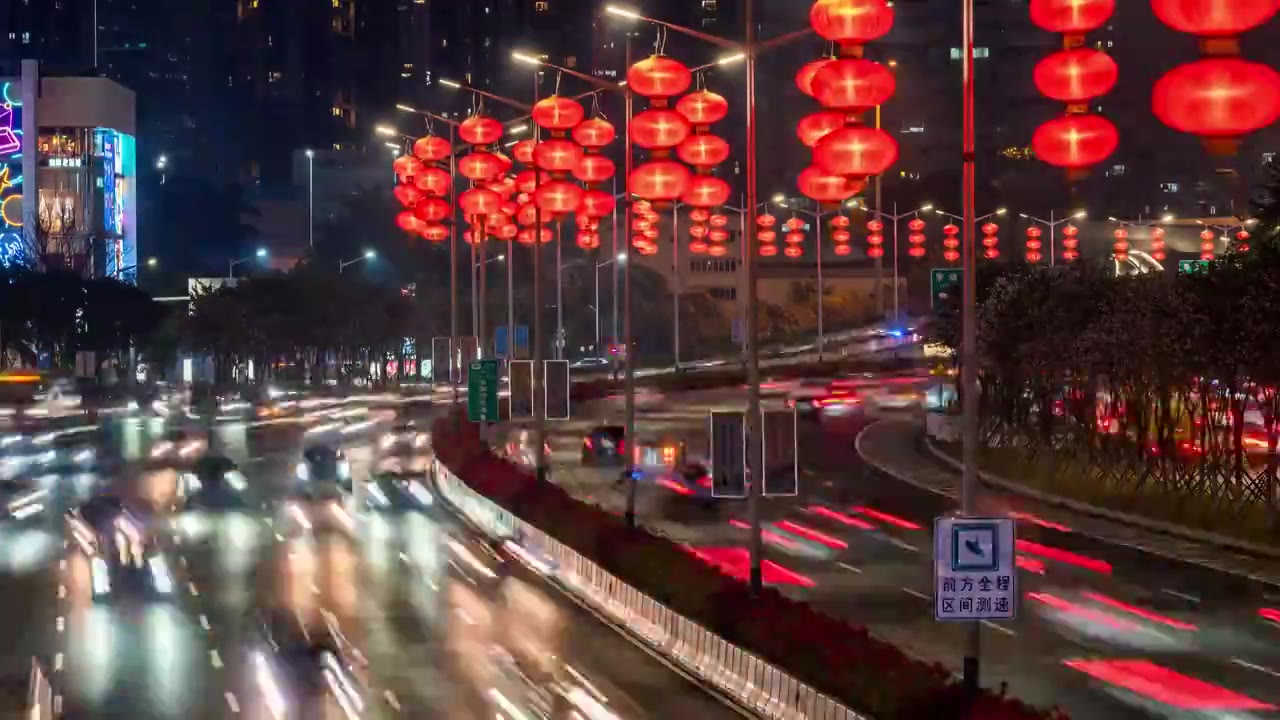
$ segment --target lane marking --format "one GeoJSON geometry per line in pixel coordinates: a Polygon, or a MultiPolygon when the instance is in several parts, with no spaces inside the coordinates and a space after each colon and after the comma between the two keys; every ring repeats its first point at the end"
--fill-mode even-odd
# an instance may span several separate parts
{"type": "Polygon", "coordinates": [[[240,714],[240,706],[234,693],[228,691],[224,693],[224,697],[232,713],[240,714]]]}
{"type": "Polygon", "coordinates": [[[926,600],[932,600],[929,596],[907,587],[899,588],[908,594],[921,599],[926,600]]]}
{"type": "Polygon", "coordinates": [[[64,655],[61,651],[55,654],[54,663],[54,671],[57,672],[61,671],[63,669],[64,659],[64,655]]]}
{"type": "Polygon", "coordinates": [[[987,620],[982,620],[981,624],[992,629],[1010,636],[1016,636],[1017,633],[1013,630],[997,623],[987,620]]]}
{"type": "Polygon", "coordinates": [[[54,696],[53,701],[53,711],[55,716],[61,716],[63,709],[63,696],[59,694],[54,696]]]}
{"type": "Polygon", "coordinates": [[[1195,596],[1170,589],[1164,588],[1162,592],[1197,604],[1201,602],[1200,598],[1195,596]]]}
{"type": "Polygon", "coordinates": [[[199,619],[200,624],[202,628],[206,631],[210,631],[211,627],[208,619],[205,614],[200,614],[199,619]]]}
{"type": "Polygon", "coordinates": [[[1244,660],[1239,658],[1231,658],[1233,663],[1246,668],[1267,674],[1280,679],[1280,672],[1244,660]]]}
{"type": "Polygon", "coordinates": [[[911,544],[893,537],[886,535],[886,540],[895,546],[908,551],[916,553],[920,552],[919,548],[911,544]]]}
{"type": "Polygon", "coordinates": [[[219,653],[216,649],[211,649],[209,652],[211,665],[216,669],[220,669],[223,667],[223,663],[219,653]]]}
{"type": "Polygon", "coordinates": [[[860,568],[843,562],[837,562],[836,564],[840,567],[846,570],[859,574],[863,572],[860,568]]]}
{"type": "Polygon", "coordinates": [[[67,567],[67,560],[64,558],[59,561],[59,571],[65,571],[67,567]]]}
{"type": "Polygon", "coordinates": [[[401,712],[401,706],[395,694],[390,689],[384,690],[384,697],[389,705],[397,712],[401,712]]]}
{"type": "Polygon", "coordinates": [[[194,582],[189,581],[188,584],[189,591],[192,596],[199,596],[198,590],[194,582]]]}
{"type": "Polygon", "coordinates": [[[55,622],[56,632],[60,633],[64,632],[65,628],[65,618],[62,616],[58,616],[55,622]]]}
{"type": "Polygon", "coordinates": [[[67,595],[67,590],[65,584],[60,584],[58,588],[58,599],[65,599],[67,595]]]}

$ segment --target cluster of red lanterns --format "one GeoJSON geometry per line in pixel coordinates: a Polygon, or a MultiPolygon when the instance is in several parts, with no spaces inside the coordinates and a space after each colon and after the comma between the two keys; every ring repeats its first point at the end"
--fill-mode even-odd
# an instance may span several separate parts
{"type": "Polygon", "coordinates": [[[1073,225],[1067,224],[1062,231],[1063,239],[1061,243],[1063,248],[1062,256],[1065,261],[1071,262],[1079,258],[1079,241],[1078,237],[1079,233],[1079,229],[1073,225]]]}
{"type": "Polygon", "coordinates": [[[1165,239],[1166,231],[1160,227],[1154,227],[1151,231],[1151,249],[1150,256],[1155,260],[1159,262],[1164,261],[1166,257],[1165,248],[1165,239]]]}
{"type": "Polygon", "coordinates": [[[1214,154],[1233,154],[1241,137],[1270,125],[1280,118],[1280,74],[1264,64],[1241,59],[1237,36],[1270,21],[1280,8],[1274,0],[1152,0],[1152,8],[1160,20],[1173,29],[1198,36],[1204,58],[1175,68],[1158,80],[1153,89],[1152,108],[1157,117],[1167,125],[1179,131],[1199,136],[1214,154]]]}
{"type": "Polygon", "coordinates": [[[458,173],[471,181],[471,187],[458,196],[459,206],[471,227],[463,236],[468,244],[480,244],[490,234],[499,236],[512,233],[512,219],[503,213],[504,193],[514,192],[514,188],[504,182],[505,174],[513,165],[510,159],[491,148],[502,138],[503,126],[496,120],[478,112],[459,124],[458,134],[463,141],[473,146],[472,152],[458,160],[458,173]]]}
{"type": "Polygon", "coordinates": [[[729,220],[725,215],[713,212],[715,207],[727,201],[731,189],[725,181],[711,175],[714,168],[728,158],[730,151],[728,142],[710,132],[710,126],[724,118],[728,112],[727,99],[704,88],[685,95],[676,104],[676,111],[689,122],[692,131],[676,148],[677,157],[694,168],[689,187],[680,200],[693,208],[690,213],[690,251],[695,254],[707,253],[715,257],[721,257],[728,253],[724,244],[730,235],[726,229],[729,220]]]}
{"type": "Polygon", "coordinates": [[[1243,253],[1249,251],[1250,247],[1248,242],[1252,235],[1247,231],[1242,229],[1236,233],[1235,251],[1243,253]]]}
{"type": "Polygon", "coordinates": [[[923,233],[925,226],[925,222],[919,218],[914,218],[908,224],[908,228],[909,232],[908,239],[909,246],[908,251],[909,256],[916,259],[923,258],[926,254],[926,249],[924,246],[926,241],[926,237],[923,233]]]}
{"type": "Polygon", "coordinates": [[[818,35],[836,45],[836,56],[821,58],[802,67],[795,80],[801,91],[817,100],[825,110],[803,118],[797,125],[797,135],[803,144],[813,149],[813,164],[800,173],[797,183],[802,194],[820,202],[835,203],[848,199],[861,190],[868,177],[882,173],[898,159],[898,144],[888,132],[864,124],[864,114],[889,100],[896,92],[896,78],[886,66],[863,57],[863,45],[885,35],[892,26],[895,12],[887,0],[817,0],[810,9],[810,24],[818,35]]]}
{"type": "Polygon", "coordinates": [[[1038,263],[1044,258],[1040,251],[1042,247],[1042,231],[1039,227],[1032,225],[1025,231],[1027,236],[1025,258],[1028,263],[1038,263]]]}
{"type": "Polygon", "coordinates": [[[1034,69],[1034,82],[1043,95],[1066,104],[1064,115],[1043,123],[1032,136],[1032,148],[1041,160],[1072,172],[1079,172],[1100,162],[1112,154],[1118,144],[1118,132],[1110,121],[1089,111],[1090,101],[1107,93],[1115,86],[1118,76],[1117,64],[1102,50],[1085,46],[1085,34],[1104,25],[1114,12],[1116,0],[1031,0],[1030,9],[1032,21],[1045,30],[1063,35],[1063,49],[1041,60],[1034,69]]]}
{"type": "MultiPolygon", "coordinates": [[[[596,249],[600,246],[599,221],[613,210],[615,201],[612,194],[598,186],[615,175],[615,164],[600,151],[616,137],[616,131],[610,122],[600,117],[586,118],[586,113],[580,102],[554,94],[535,103],[531,113],[534,123],[550,135],[546,140],[532,141],[520,154],[531,158],[534,169],[524,174],[524,191],[532,183],[533,219],[536,224],[538,213],[544,213],[554,222],[573,212],[578,233],[575,243],[585,249],[596,249]],[[579,186],[571,177],[585,184],[579,186]]],[[[550,234],[545,229],[541,241],[545,242],[550,234]]],[[[532,243],[533,230],[529,229],[529,238],[532,243]]]]}
{"type": "Polygon", "coordinates": [[[803,244],[805,240],[805,236],[804,232],[805,224],[800,218],[793,216],[783,224],[783,228],[786,232],[784,236],[785,247],[783,253],[786,257],[794,259],[803,256],[803,244]]]}
{"type": "Polygon", "coordinates": [[[958,226],[948,223],[943,229],[944,234],[943,245],[944,249],[943,254],[944,259],[949,263],[956,263],[960,258],[960,254],[959,250],[960,244],[958,237],[960,230],[958,226]]]}
{"type": "Polygon", "coordinates": [[[775,244],[777,232],[773,229],[777,221],[773,215],[767,213],[756,216],[757,230],[758,252],[761,257],[775,257],[778,253],[778,249],[775,244]]]}
{"type": "Polygon", "coordinates": [[[883,232],[885,225],[880,219],[873,219],[867,223],[866,227],[869,232],[867,239],[868,247],[866,253],[869,258],[881,258],[884,254],[884,250],[883,246],[884,240],[883,232]]]}
{"type": "Polygon", "coordinates": [[[981,242],[984,247],[984,258],[993,260],[999,257],[1000,253],[998,247],[999,240],[998,235],[999,227],[997,224],[988,222],[983,225],[981,229],[984,235],[981,242]]]}
{"type": "Polygon", "coordinates": [[[398,214],[396,220],[399,228],[433,242],[441,242],[449,237],[450,231],[446,223],[452,219],[453,207],[447,198],[451,185],[451,174],[441,165],[453,154],[448,140],[433,136],[425,136],[414,143],[412,154],[399,157],[392,164],[399,183],[392,192],[405,209],[398,214]]]}
{"type": "Polygon", "coordinates": [[[1201,242],[1200,247],[1201,252],[1200,256],[1200,260],[1211,260],[1215,258],[1216,242],[1216,235],[1213,230],[1207,228],[1200,233],[1201,242]]]}
{"type": "Polygon", "coordinates": [[[831,230],[831,238],[834,244],[834,252],[837,256],[846,257],[852,254],[852,248],[849,243],[851,239],[851,234],[848,229],[851,224],[850,218],[841,215],[836,215],[830,222],[831,230]]]}
{"type": "Polygon", "coordinates": [[[1123,226],[1115,230],[1113,234],[1114,238],[1113,248],[1114,259],[1119,263],[1127,262],[1128,258],[1128,253],[1130,245],[1128,241],[1129,233],[1123,226]]]}
{"type": "Polygon", "coordinates": [[[658,249],[656,241],[659,235],[658,224],[660,219],[651,202],[643,199],[633,202],[632,229],[635,234],[632,239],[632,245],[639,254],[647,256],[655,254],[658,249]]]}

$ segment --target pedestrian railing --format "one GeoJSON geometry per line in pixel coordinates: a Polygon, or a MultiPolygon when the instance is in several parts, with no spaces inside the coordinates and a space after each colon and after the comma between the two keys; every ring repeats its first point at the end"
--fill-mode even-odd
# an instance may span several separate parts
{"type": "Polygon", "coordinates": [[[536,569],[554,577],[561,585],[675,665],[761,717],[783,720],[865,720],[865,717],[751,653],[732,644],[621,581],[585,557],[518,518],[472,490],[438,461],[435,466],[436,487],[448,503],[491,537],[512,542],[532,558],[536,569]]]}
{"type": "Polygon", "coordinates": [[[28,687],[27,710],[24,716],[27,720],[51,720],[56,717],[54,705],[52,688],[38,660],[33,657],[29,676],[28,687]]]}

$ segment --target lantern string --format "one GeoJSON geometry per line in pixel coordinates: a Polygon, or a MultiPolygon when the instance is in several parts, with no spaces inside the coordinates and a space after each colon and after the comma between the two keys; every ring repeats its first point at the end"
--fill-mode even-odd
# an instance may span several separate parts
{"type": "Polygon", "coordinates": [[[695,80],[695,89],[698,91],[702,91],[706,90],[706,84],[705,71],[699,70],[696,75],[695,80]]]}
{"type": "Polygon", "coordinates": [[[563,75],[563,71],[558,71],[556,77],[555,82],[554,95],[559,97],[560,91],[560,86],[563,75]]]}

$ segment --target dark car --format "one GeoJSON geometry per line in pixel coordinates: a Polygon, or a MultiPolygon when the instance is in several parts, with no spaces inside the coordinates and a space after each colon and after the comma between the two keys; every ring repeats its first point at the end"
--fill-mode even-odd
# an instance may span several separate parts
{"type": "Polygon", "coordinates": [[[625,437],[625,430],[622,426],[610,425],[593,427],[584,437],[582,449],[582,462],[584,466],[619,467],[624,465],[626,448],[625,437]]]}
{"type": "Polygon", "coordinates": [[[299,720],[323,720],[334,717],[364,717],[366,713],[366,683],[363,678],[364,659],[342,634],[335,621],[328,619],[321,627],[308,627],[294,610],[282,608],[258,610],[255,617],[260,645],[253,652],[251,660],[253,676],[259,685],[260,694],[274,717],[287,717],[299,720]]]}
{"type": "Polygon", "coordinates": [[[349,462],[341,450],[328,445],[311,445],[304,450],[302,461],[295,466],[295,475],[299,483],[313,487],[325,484],[334,484],[349,493],[351,489],[351,474],[349,462]]]}
{"type": "Polygon", "coordinates": [[[364,487],[365,505],[373,511],[387,513],[422,512],[433,506],[433,497],[425,482],[422,473],[384,471],[375,473],[364,487]]]}
{"type": "Polygon", "coordinates": [[[173,595],[174,582],[166,559],[156,546],[140,516],[130,511],[117,496],[100,494],[77,508],[67,511],[65,517],[70,541],[86,556],[90,564],[92,598],[96,601],[104,601],[122,593],[137,597],[168,597],[173,595]]]}

